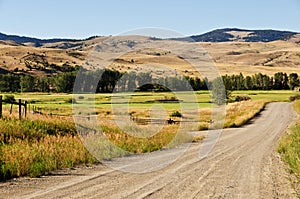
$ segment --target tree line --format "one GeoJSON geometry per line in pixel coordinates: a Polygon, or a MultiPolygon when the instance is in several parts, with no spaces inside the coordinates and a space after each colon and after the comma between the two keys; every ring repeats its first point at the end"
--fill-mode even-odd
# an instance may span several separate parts
{"type": "Polygon", "coordinates": [[[238,75],[227,75],[223,76],[223,80],[225,88],[228,90],[287,90],[291,89],[292,90],[299,86],[300,84],[299,77],[297,73],[292,73],[288,75],[285,73],[281,72],[277,72],[272,76],[270,76],[260,73],[250,76],[245,76],[241,73],[238,75]]]}
{"type": "MultiPolygon", "coordinates": [[[[73,89],[76,77],[79,74],[81,78],[78,82],[76,91],[85,92],[110,93],[114,91],[118,92],[139,91],[185,91],[193,89],[194,90],[206,90],[212,86],[214,81],[210,81],[196,77],[169,76],[156,78],[152,77],[151,73],[134,73],[136,72],[123,73],[118,71],[105,69],[106,70],[98,70],[94,71],[80,70],[69,72],[62,72],[62,73],[50,76],[37,77],[29,75],[24,75],[11,73],[7,74],[0,74],[0,92],[60,92],[69,93],[73,91],[73,89]]],[[[287,73],[279,72],[271,76],[260,73],[250,76],[245,76],[241,73],[237,75],[225,75],[221,77],[226,90],[284,90],[293,89],[300,86],[299,77],[297,73],[285,74],[287,73]]]]}

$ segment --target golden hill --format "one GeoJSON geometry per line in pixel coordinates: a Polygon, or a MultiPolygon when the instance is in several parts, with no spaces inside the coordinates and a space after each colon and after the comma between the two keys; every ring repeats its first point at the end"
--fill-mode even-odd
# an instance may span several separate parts
{"type": "MultiPolygon", "coordinates": [[[[296,35],[287,41],[280,40],[271,42],[202,42],[196,43],[204,48],[207,52],[222,74],[243,73],[247,75],[260,72],[271,75],[277,72],[285,72],[289,73],[294,72],[300,73],[300,44],[299,46],[300,35],[296,35]]],[[[58,71],[53,66],[61,67],[65,65],[72,66],[80,65],[89,66],[93,69],[98,67],[90,61],[90,53],[96,50],[98,43],[113,37],[96,37],[90,39],[81,41],[46,43],[39,47],[34,47],[29,43],[21,44],[11,41],[0,41],[0,69],[35,75],[49,75],[58,71]]],[[[176,71],[181,72],[185,75],[195,75],[196,73],[192,66],[175,53],[162,48],[158,49],[148,48],[147,44],[153,42],[152,39],[145,37],[116,37],[115,41],[120,43],[125,47],[139,43],[145,45],[145,48],[137,51],[133,50],[131,52],[112,60],[114,52],[110,49],[104,58],[98,61],[114,62],[109,67],[117,70],[124,71],[141,66],[148,67],[146,70],[150,71],[154,68],[163,65],[176,69],[176,71]]],[[[176,41],[180,46],[180,41],[160,40],[163,46],[167,46],[176,41]]]]}

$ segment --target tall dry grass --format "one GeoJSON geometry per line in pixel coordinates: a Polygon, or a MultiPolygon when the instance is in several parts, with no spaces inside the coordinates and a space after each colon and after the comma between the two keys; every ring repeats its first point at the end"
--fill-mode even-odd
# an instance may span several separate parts
{"type": "MultiPolygon", "coordinates": [[[[113,122],[100,121],[103,134],[95,133],[82,138],[84,145],[79,137],[72,118],[67,117],[63,118],[52,117],[36,115],[31,115],[26,119],[18,120],[15,116],[5,117],[0,120],[0,178],[4,179],[21,176],[28,175],[33,177],[42,175],[56,169],[73,167],[78,164],[87,164],[97,162],[84,146],[86,146],[93,155],[99,159],[109,159],[134,153],[144,153],[176,146],[180,144],[193,141],[193,137],[186,133],[187,129],[179,124],[165,125],[152,135],[153,126],[140,126],[142,125],[129,126],[122,130],[113,122]]],[[[263,109],[266,103],[265,101],[247,101],[229,104],[226,110],[225,127],[235,127],[245,124],[263,109]]],[[[206,109],[202,109],[200,119],[200,129],[208,128],[211,118],[211,111],[206,109]]]]}
{"type": "Polygon", "coordinates": [[[78,164],[83,164],[92,163],[95,161],[89,154],[82,144],[80,139],[76,135],[75,137],[70,135],[62,136],[58,135],[58,136],[47,135],[39,140],[30,141],[26,140],[17,140],[12,144],[8,144],[4,145],[0,148],[1,154],[0,160],[1,162],[1,171],[0,173],[2,178],[6,178],[22,176],[27,175],[34,177],[40,176],[54,170],[62,168],[69,168],[73,167],[78,164]]]}
{"type": "MultiPolygon", "coordinates": [[[[262,100],[255,101],[247,100],[249,101],[245,101],[230,103],[226,106],[226,110],[223,127],[226,128],[235,127],[239,127],[247,123],[263,110],[268,101],[262,100]]],[[[199,130],[205,130],[209,128],[212,117],[212,113],[211,109],[202,109],[200,115],[200,119],[199,130]]]]}
{"type": "Polygon", "coordinates": [[[126,155],[133,153],[141,153],[150,152],[164,148],[173,147],[181,143],[184,143],[193,140],[190,135],[183,133],[178,133],[179,125],[165,125],[159,132],[154,135],[149,135],[151,127],[146,127],[137,125],[128,127],[126,131],[138,133],[143,137],[128,134],[114,123],[110,122],[101,122],[101,127],[103,131],[103,135],[95,134],[89,137],[81,137],[77,134],[77,130],[72,118],[61,118],[35,115],[30,115],[29,118],[18,120],[15,116],[5,117],[0,120],[0,178],[3,179],[28,175],[34,177],[43,175],[60,168],[69,168],[79,164],[88,164],[97,162],[90,152],[98,159],[109,159],[126,155]],[[94,153],[95,149],[98,152],[94,153]],[[104,135],[105,139],[102,139],[104,135]]]}
{"type": "Polygon", "coordinates": [[[81,134],[83,141],[91,153],[98,159],[110,159],[115,157],[124,156],[134,153],[145,153],[154,151],[159,150],[165,148],[171,148],[183,143],[190,142],[193,140],[192,136],[185,131],[185,126],[181,126],[181,128],[179,124],[168,125],[164,125],[163,128],[157,130],[153,125],[148,126],[142,125],[135,125],[129,126],[121,129],[113,122],[103,122],[102,120],[101,125],[102,132],[98,131],[90,131],[92,132],[83,131],[81,134]]]}
{"type": "Polygon", "coordinates": [[[244,101],[232,103],[227,106],[226,111],[226,115],[225,119],[224,128],[235,127],[239,127],[247,123],[262,111],[267,103],[267,101],[263,100],[259,100],[261,101],[244,101]]]}
{"type": "Polygon", "coordinates": [[[56,118],[37,116],[30,116],[30,118],[19,120],[13,116],[9,116],[0,120],[0,179],[5,179],[13,177],[17,177],[27,175],[34,177],[39,176],[60,168],[70,168],[77,164],[85,163],[85,164],[97,162],[88,152],[77,135],[75,127],[72,121],[67,119],[63,120],[56,118]]]}
{"type": "MultiPolygon", "coordinates": [[[[296,175],[298,179],[299,184],[300,182],[300,120],[298,120],[295,126],[293,126],[290,130],[289,134],[284,135],[280,141],[277,149],[278,151],[281,155],[283,159],[290,167],[290,172],[296,175]]],[[[296,100],[293,105],[294,105],[295,110],[300,114],[300,100],[296,100]]]]}

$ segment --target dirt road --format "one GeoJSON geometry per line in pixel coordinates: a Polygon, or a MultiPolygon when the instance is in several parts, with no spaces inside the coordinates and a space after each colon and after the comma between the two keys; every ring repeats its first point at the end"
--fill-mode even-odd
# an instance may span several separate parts
{"type": "MultiPolygon", "coordinates": [[[[250,124],[242,128],[224,130],[219,141],[210,154],[200,162],[199,157],[200,143],[192,144],[188,151],[173,163],[160,170],[141,174],[116,171],[102,165],[86,168],[79,168],[75,170],[61,171],[54,175],[36,179],[22,178],[3,183],[0,187],[0,198],[7,198],[252,198],[297,198],[294,191],[291,187],[288,177],[283,165],[275,151],[278,140],[295,116],[290,103],[272,103],[267,106],[265,111],[250,124]]],[[[146,154],[143,160],[155,165],[160,156],[176,154],[179,149],[161,151],[150,155],[148,159],[146,154]]],[[[114,161],[126,166],[126,162],[137,162],[140,157],[129,157],[114,161]]]]}

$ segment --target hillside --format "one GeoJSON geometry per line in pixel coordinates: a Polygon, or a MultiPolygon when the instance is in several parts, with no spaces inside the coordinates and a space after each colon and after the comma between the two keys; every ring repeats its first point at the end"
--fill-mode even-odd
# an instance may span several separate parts
{"type": "MultiPolygon", "coordinates": [[[[193,36],[199,41],[204,38],[212,38],[213,41],[221,41],[219,42],[198,42],[207,52],[222,74],[230,74],[243,72],[248,75],[260,72],[272,75],[279,71],[290,73],[295,72],[300,73],[300,34],[284,31],[275,31],[271,30],[261,31],[248,31],[237,29],[223,29],[214,31],[198,36],[193,36]]],[[[83,40],[54,39],[46,40],[15,36],[6,36],[0,33],[0,38],[6,37],[0,41],[0,73],[6,73],[10,71],[17,73],[30,74],[35,76],[55,74],[77,65],[80,66],[86,63],[88,56],[93,49],[99,50],[97,44],[109,38],[113,38],[119,46],[134,48],[135,45],[139,43],[149,47],[155,40],[147,37],[93,37],[83,40]]],[[[102,58],[102,62],[114,62],[111,66],[112,69],[123,71],[142,66],[147,65],[147,69],[141,69],[141,71],[150,71],[154,68],[160,65],[165,65],[183,73],[185,75],[195,75],[196,71],[176,54],[160,49],[145,48],[145,50],[129,53],[115,60],[111,60],[113,51],[102,58]]],[[[164,46],[185,41],[163,40],[159,40],[164,46]]],[[[88,62],[89,68],[97,68],[97,66],[88,62]]]]}
{"type": "Polygon", "coordinates": [[[187,40],[192,39],[193,41],[200,42],[229,42],[233,41],[254,42],[269,42],[279,40],[287,40],[289,39],[294,35],[298,33],[294,32],[287,31],[267,30],[248,30],[233,28],[226,28],[224,29],[218,29],[204,34],[191,36],[183,39],[187,40]]]}
{"type": "Polygon", "coordinates": [[[13,41],[17,43],[31,43],[33,46],[38,47],[42,46],[43,44],[47,43],[64,42],[72,42],[79,41],[81,40],[67,39],[41,39],[30,37],[14,35],[9,35],[1,33],[0,34],[0,40],[7,41],[13,41]]]}

